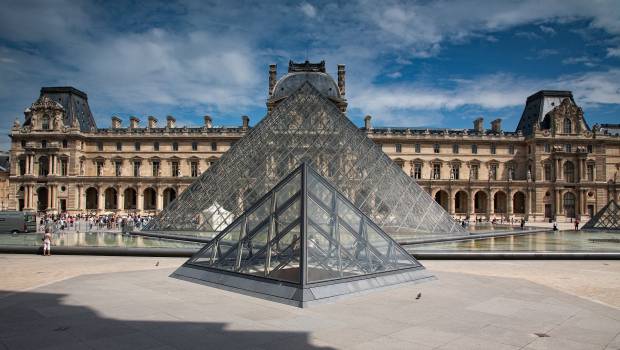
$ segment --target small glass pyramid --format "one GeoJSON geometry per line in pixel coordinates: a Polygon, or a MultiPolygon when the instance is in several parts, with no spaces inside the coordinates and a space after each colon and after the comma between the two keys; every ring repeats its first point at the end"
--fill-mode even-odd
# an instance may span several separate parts
{"type": "Polygon", "coordinates": [[[156,218],[148,223],[144,230],[164,232],[168,234],[193,235],[213,237],[235,220],[276,184],[304,161],[311,161],[313,166],[320,175],[327,179],[349,200],[384,231],[397,240],[413,241],[439,237],[468,235],[465,230],[421,187],[384,153],[365,133],[352,123],[333,101],[320,93],[310,82],[306,81],[300,88],[282,101],[216,162],[193,183],[156,218]]]}
{"type": "Polygon", "coordinates": [[[302,307],[319,300],[329,299],[337,296],[431,277],[418,262],[340,193],[307,163],[303,163],[184,264],[173,276],[227,289],[231,289],[302,307]]]}
{"type": "Polygon", "coordinates": [[[615,200],[612,200],[604,207],[592,218],[583,226],[583,229],[615,230],[620,230],[620,207],[615,200]]]}

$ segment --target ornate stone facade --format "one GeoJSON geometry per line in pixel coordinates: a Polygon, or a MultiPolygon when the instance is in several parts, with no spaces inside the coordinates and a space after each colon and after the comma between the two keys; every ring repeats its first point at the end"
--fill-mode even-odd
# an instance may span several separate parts
{"type": "MultiPolygon", "coordinates": [[[[526,218],[530,220],[581,217],[585,219],[607,204],[610,199],[620,200],[617,176],[620,169],[620,138],[615,123],[590,128],[569,91],[541,91],[528,98],[520,123],[515,132],[503,131],[500,119],[493,120],[491,129],[485,130],[482,117],[475,121],[473,129],[374,128],[369,115],[362,130],[374,141],[450,213],[457,217],[488,220],[493,219],[526,218]]],[[[11,132],[12,143],[8,207],[17,210],[42,210],[50,212],[130,213],[155,214],[170,202],[249,130],[249,117],[242,117],[242,126],[214,128],[211,117],[205,115],[203,127],[177,127],[173,116],[167,117],[165,126],[159,126],[157,118],[150,116],[146,125],[141,126],[139,118],[131,117],[126,128],[119,117],[112,117],[112,128],[97,128],[90,112],[86,94],[73,88],[42,88],[40,98],[26,110],[24,124],[16,121],[11,132]]],[[[316,66],[315,76],[302,78],[312,82],[345,112],[348,104],[344,98],[345,76],[344,65],[338,65],[338,83],[325,73],[324,63],[316,66]]],[[[295,88],[296,77],[283,84],[276,77],[276,66],[269,67],[269,110],[295,88]]],[[[311,73],[295,71],[297,64],[290,63],[288,76],[311,73]]]]}

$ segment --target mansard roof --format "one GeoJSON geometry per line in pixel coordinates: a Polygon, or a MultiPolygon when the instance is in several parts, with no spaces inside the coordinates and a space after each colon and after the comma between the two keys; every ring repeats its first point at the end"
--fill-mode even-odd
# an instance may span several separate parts
{"type": "MultiPolygon", "coordinates": [[[[87,94],[73,87],[42,87],[40,93],[40,98],[46,97],[60,104],[64,109],[65,113],[63,121],[66,126],[73,125],[73,120],[77,120],[80,130],[86,132],[96,128],[96,124],[88,103],[87,94]]],[[[27,120],[25,124],[26,125],[31,121],[27,120]]]]}

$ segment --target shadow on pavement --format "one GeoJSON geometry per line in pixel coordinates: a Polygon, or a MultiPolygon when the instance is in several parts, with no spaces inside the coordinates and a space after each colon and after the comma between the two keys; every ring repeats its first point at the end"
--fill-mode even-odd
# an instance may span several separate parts
{"type": "MultiPolygon", "coordinates": [[[[236,330],[228,330],[225,323],[175,321],[172,316],[167,320],[138,321],[113,319],[104,317],[88,307],[63,304],[64,294],[21,292],[0,299],[0,348],[13,349],[43,349],[47,348],[68,349],[306,349],[327,350],[332,348],[311,345],[307,332],[236,330]]],[[[4,291],[0,291],[0,295],[6,295],[4,291]]]]}

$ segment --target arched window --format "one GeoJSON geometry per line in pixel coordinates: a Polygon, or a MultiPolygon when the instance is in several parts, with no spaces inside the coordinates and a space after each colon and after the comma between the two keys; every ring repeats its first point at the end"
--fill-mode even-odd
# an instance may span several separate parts
{"type": "Polygon", "coordinates": [[[564,121],[564,133],[568,134],[572,133],[572,123],[570,119],[569,118],[565,118],[564,121]]]}

